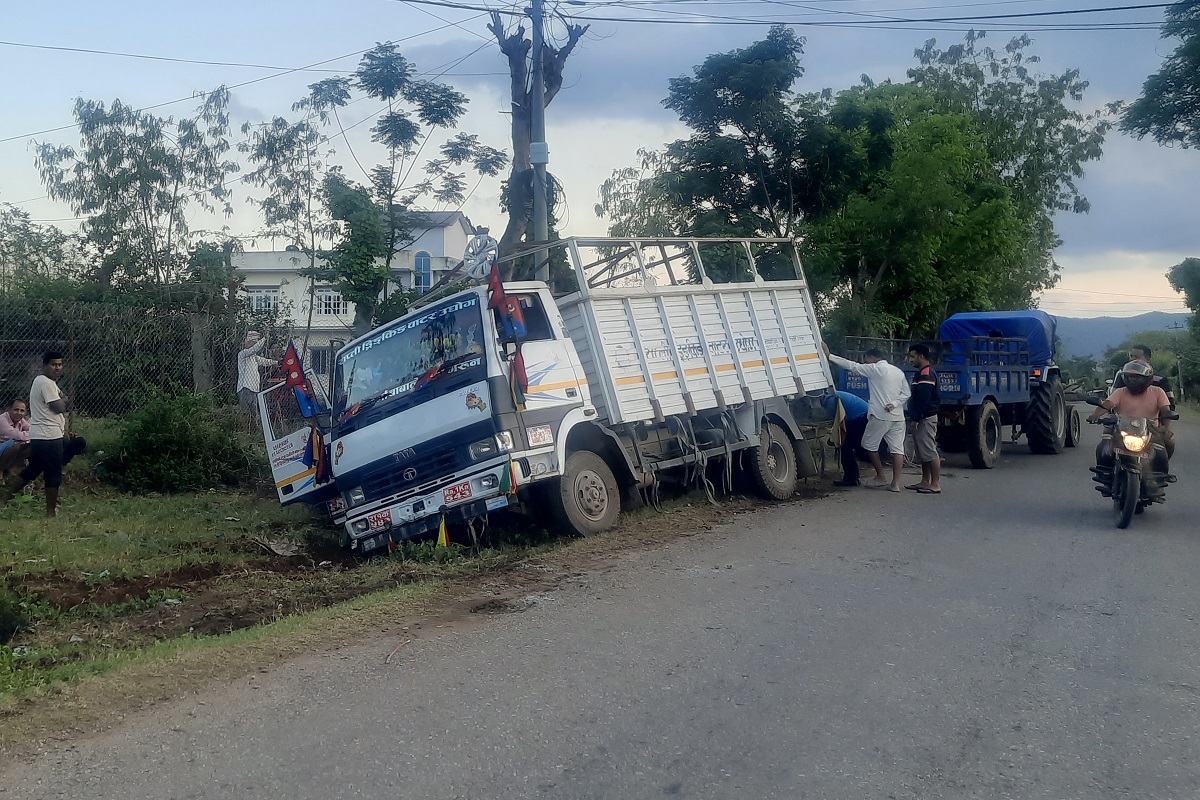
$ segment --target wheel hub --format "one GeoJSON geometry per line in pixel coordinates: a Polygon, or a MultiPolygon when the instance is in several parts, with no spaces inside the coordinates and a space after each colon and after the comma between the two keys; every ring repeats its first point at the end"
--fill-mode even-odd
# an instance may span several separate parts
{"type": "Polygon", "coordinates": [[[581,512],[591,519],[598,520],[605,515],[608,505],[608,497],[607,488],[599,475],[590,470],[584,470],[577,477],[575,483],[575,494],[577,503],[581,512]]]}

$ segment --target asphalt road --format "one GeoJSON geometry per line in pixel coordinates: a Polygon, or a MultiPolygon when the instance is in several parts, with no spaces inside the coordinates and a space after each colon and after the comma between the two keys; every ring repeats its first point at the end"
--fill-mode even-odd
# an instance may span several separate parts
{"type": "Polygon", "coordinates": [[[1170,499],[1118,532],[1087,474],[1096,428],[1085,428],[1087,446],[1048,458],[1013,446],[995,471],[979,472],[952,456],[941,497],[851,489],[824,500],[745,514],[737,523],[580,577],[551,594],[528,598],[523,611],[408,646],[383,664],[393,637],[308,660],[148,714],[109,734],[0,771],[0,798],[481,798],[993,798],[1194,798],[1200,795],[1200,497],[1200,427],[1183,426],[1170,499]]]}

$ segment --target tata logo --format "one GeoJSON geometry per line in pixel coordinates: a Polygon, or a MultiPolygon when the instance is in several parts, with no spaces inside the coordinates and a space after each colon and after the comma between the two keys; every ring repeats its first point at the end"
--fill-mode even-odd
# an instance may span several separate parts
{"type": "Polygon", "coordinates": [[[403,471],[402,476],[405,481],[411,481],[415,479],[417,475],[416,470],[412,468],[408,468],[403,471]]]}
{"type": "Polygon", "coordinates": [[[415,448],[406,448],[393,454],[393,458],[398,462],[401,462],[407,460],[416,456],[415,448]]]}

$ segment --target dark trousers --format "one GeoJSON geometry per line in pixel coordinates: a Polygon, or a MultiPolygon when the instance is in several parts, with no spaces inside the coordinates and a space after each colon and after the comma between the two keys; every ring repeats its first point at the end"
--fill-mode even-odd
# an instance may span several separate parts
{"type": "Polygon", "coordinates": [[[47,440],[30,440],[31,451],[28,465],[20,474],[21,486],[26,485],[40,474],[43,476],[46,487],[55,489],[61,485],[63,467],[72,459],[86,450],[86,441],[81,435],[68,438],[47,440]]]}
{"type": "Polygon", "coordinates": [[[867,424],[867,415],[858,418],[845,420],[846,433],[841,446],[840,453],[841,464],[843,473],[843,480],[850,481],[857,481],[860,477],[858,460],[862,452],[862,440],[867,424]]]}

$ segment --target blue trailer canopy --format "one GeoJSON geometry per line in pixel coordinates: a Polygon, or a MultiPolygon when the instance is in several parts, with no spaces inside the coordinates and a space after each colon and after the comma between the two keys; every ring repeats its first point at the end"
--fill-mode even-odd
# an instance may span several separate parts
{"type": "Polygon", "coordinates": [[[1056,322],[1054,317],[1042,311],[1028,310],[1001,312],[961,312],[953,315],[943,322],[939,331],[939,338],[945,341],[969,339],[973,337],[997,337],[1026,339],[1029,344],[1029,355],[1031,363],[1044,364],[1052,362],[1054,354],[1056,322]]]}

